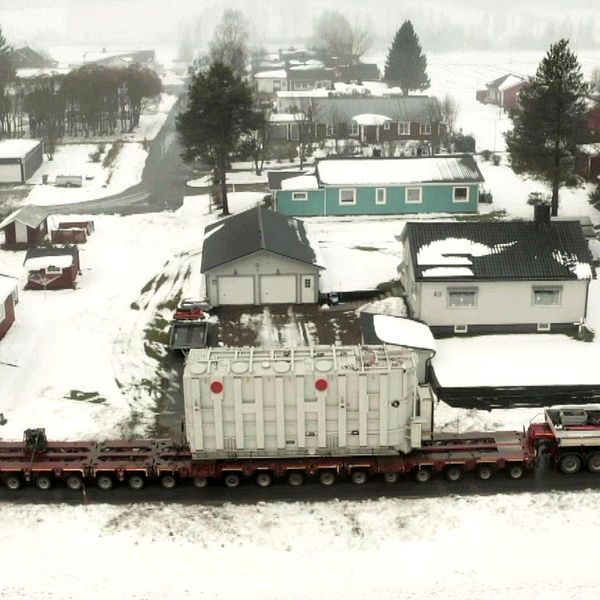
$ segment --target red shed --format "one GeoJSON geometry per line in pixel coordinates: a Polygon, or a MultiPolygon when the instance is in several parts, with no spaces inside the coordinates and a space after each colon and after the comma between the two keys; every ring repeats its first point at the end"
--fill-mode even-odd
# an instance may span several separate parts
{"type": "Polygon", "coordinates": [[[55,289],[74,288],[76,280],[80,270],[79,254],[76,246],[59,248],[54,247],[46,248],[39,248],[28,250],[25,258],[24,265],[28,273],[28,279],[26,287],[30,289],[55,289]]]}
{"type": "Polygon", "coordinates": [[[586,139],[593,142],[596,141],[600,141],[600,99],[593,102],[595,103],[590,105],[585,115],[585,121],[586,139]]]}
{"type": "Polygon", "coordinates": [[[7,217],[0,225],[0,231],[4,230],[5,236],[4,248],[20,249],[35,247],[41,243],[48,234],[48,226],[47,221],[49,212],[46,208],[30,205],[17,210],[7,217]]]}
{"type": "Polygon", "coordinates": [[[14,278],[0,274],[0,339],[5,335],[12,325],[15,319],[15,305],[17,301],[17,282],[14,278]]]}

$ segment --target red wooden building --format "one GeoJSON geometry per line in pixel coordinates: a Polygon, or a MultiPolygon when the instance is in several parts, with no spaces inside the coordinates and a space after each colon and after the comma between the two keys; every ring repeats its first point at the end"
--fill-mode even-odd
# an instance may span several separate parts
{"type": "Polygon", "coordinates": [[[48,225],[47,221],[49,212],[46,208],[32,205],[21,208],[14,212],[0,223],[0,231],[4,231],[5,241],[3,247],[11,249],[17,249],[32,248],[38,245],[45,239],[48,234],[48,225]]]}
{"type": "Polygon", "coordinates": [[[592,142],[600,141],[600,99],[598,99],[590,102],[588,109],[585,115],[585,140],[592,142]]]}
{"type": "Polygon", "coordinates": [[[17,301],[17,282],[15,278],[0,274],[0,340],[10,328],[15,320],[15,305],[17,301]]]}
{"type": "Polygon", "coordinates": [[[74,288],[80,271],[79,254],[76,246],[59,248],[54,247],[29,249],[23,265],[28,273],[26,288],[31,289],[57,289],[74,288]]]}

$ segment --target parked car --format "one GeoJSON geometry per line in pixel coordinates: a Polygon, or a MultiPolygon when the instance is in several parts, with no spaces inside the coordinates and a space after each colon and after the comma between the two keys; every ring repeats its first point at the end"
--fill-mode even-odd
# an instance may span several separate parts
{"type": "Polygon", "coordinates": [[[82,175],[57,175],[54,182],[54,186],[65,187],[82,187],[83,179],[82,175]]]}

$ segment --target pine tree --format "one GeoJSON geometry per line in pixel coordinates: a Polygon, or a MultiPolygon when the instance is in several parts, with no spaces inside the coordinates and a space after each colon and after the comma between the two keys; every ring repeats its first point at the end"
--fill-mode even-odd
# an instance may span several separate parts
{"type": "Polygon", "coordinates": [[[12,47],[8,45],[5,37],[2,32],[2,28],[0,26],[0,87],[2,87],[14,79],[15,73],[15,69],[13,65],[12,58],[13,51],[12,47]]]}
{"type": "Polygon", "coordinates": [[[221,63],[212,63],[208,71],[199,71],[194,75],[188,91],[188,109],[177,116],[176,125],[184,151],[183,158],[187,163],[202,158],[212,165],[220,183],[223,215],[229,215],[226,185],[226,175],[231,157],[236,150],[243,135],[251,130],[255,122],[252,90],[248,84],[233,72],[232,68],[221,63]]]}
{"type": "Polygon", "coordinates": [[[584,80],[580,65],[575,54],[570,50],[568,40],[563,39],[551,46],[539,65],[535,75],[522,90],[519,97],[520,109],[512,113],[513,129],[506,134],[506,140],[513,170],[517,173],[525,173],[548,184],[552,190],[552,216],[558,215],[559,187],[575,182],[574,167],[577,143],[581,141],[583,132],[586,97],[590,91],[590,86],[584,80]]]}
{"type": "Polygon", "coordinates": [[[422,91],[430,87],[430,80],[426,72],[427,68],[427,59],[420,46],[419,39],[414,30],[411,22],[407,19],[396,33],[386,59],[384,75],[384,80],[400,87],[405,96],[412,90],[418,90],[422,91]]]}

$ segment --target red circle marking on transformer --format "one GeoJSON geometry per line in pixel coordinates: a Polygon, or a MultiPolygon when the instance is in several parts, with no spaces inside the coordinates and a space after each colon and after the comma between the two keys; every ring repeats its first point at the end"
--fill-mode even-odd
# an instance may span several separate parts
{"type": "Polygon", "coordinates": [[[326,379],[317,379],[315,382],[315,388],[319,391],[325,391],[328,387],[328,383],[326,379]]]}
{"type": "Polygon", "coordinates": [[[222,393],[224,387],[222,382],[218,381],[213,381],[210,386],[211,393],[218,394],[222,393]]]}

